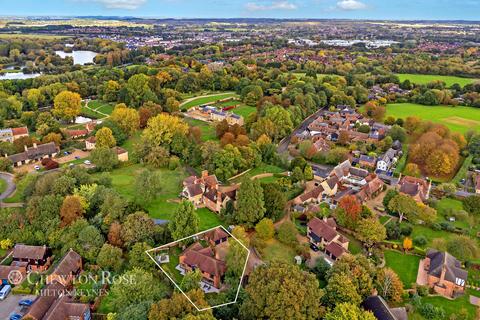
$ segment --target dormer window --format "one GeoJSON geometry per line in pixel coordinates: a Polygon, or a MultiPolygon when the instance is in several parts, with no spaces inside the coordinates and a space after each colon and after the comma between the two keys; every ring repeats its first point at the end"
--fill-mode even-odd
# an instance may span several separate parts
{"type": "Polygon", "coordinates": [[[455,283],[457,284],[455,285],[461,286],[465,286],[465,280],[460,278],[456,278],[455,283]]]}

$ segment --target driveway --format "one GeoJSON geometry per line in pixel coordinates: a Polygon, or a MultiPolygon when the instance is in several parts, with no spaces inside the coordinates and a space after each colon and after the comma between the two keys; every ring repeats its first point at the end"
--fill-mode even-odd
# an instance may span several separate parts
{"type": "Polygon", "coordinates": [[[18,306],[18,302],[23,299],[30,299],[34,300],[37,296],[29,295],[15,295],[11,293],[10,293],[8,297],[4,300],[0,302],[0,319],[9,319],[9,316],[13,313],[25,314],[27,310],[27,308],[18,306]]]}
{"type": "Polygon", "coordinates": [[[9,197],[15,192],[16,188],[16,186],[14,182],[14,177],[12,174],[3,172],[0,172],[0,179],[2,179],[7,182],[7,187],[5,191],[1,194],[0,195],[0,202],[4,199],[9,197]]]}

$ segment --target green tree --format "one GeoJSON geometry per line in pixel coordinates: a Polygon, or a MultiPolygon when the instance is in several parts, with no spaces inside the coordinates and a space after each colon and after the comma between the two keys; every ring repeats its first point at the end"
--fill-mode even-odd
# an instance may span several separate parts
{"type": "Polygon", "coordinates": [[[160,173],[147,170],[142,170],[137,176],[135,180],[135,189],[136,199],[142,203],[149,204],[161,191],[162,187],[161,182],[162,184],[162,178],[160,173]]]}
{"type": "Polygon", "coordinates": [[[272,220],[268,218],[264,218],[255,226],[255,230],[256,232],[258,237],[263,240],[268,240],[272,239],[275,233],[274,225],[272,220]]]}
{"type": "Polygon", "coordinates": [[[103,171],[110,171],[117,166],[119,161],[117,155],[115,151],[111,149],[103,147],[95,148],[91,153],[91,159],[94,164],[98,170],[103,171]]]}
{"type": "Polygon", "coordinates": [[[377,218],[366,218],[368,219],[363,219],[358,222],[356,229],[357,234],[357,238],[364,243],[366,247],[370,248],[377,243],[385,240],[386,236],[386,230],[384,226],[380,222],[377,218]]]}
{"type": "Polygon", "coordinates": [[[279,219],[283,215],[285,207],[287,202],[287,198],[284,192],[282,192],[281,186],[276,182],[274,183],[262,184],[263,194],[264,198],[265,212],[265,216],[275,221],[279,219]]]}
{"type": "Polygon", "coordinates": [[[320,318],[324,312],[319,302],[323,294],[315,275],[301,270],[298,266],[279,262],[273,262],[266,265],[261,265],[256,268],[250,276],[246,291],[247,295],[246,299],[241,307],[241,314],[247,319],[296,319],[303,320],[320,318]]]}
{"type": "Polygon", "coordinates": [[[200,282],[202,279],[202,275],[199,269],[194,270],[196,271],[191,271],[186,273],[183,277],[181,282],[180,285],[179,285],[183,292],[188,292],[192,290],[199,289],[200,289],[200,282]]]}
{"type": "Polygon", "coordinates": [[[263,195],[263,191],[259,181],[256,179],[251,180],[247,177],[242,180],[242,183],[238,192],[237,209],[235,218],[237,223],[245,225],[248,228],[252,228],[259,220],[263,218],[265,211],[263,195]]]}
{"type": "Polygon", "coordinates": [[[343,303],[351,303],[358,306],[362,300],[362,298],[358,291],[357,287],[348,274],[340,273],[336,273],[328,278],[328,283],[325,289],[325,294],[322,299],[322,302],[329,307],[333,307],[336,305],[343,303]]]}
{"type": "Polygon", "coordinates": [[[168,227],[174,240],[178,240],[197,233],[199,226],[199,219],[194,206],[191,202],[184,200],[180,204],[175,211],[168,225],[168,227]]]}
{"type": "Polygon", "coordinates": [[[131,269],[136,268],[143,269],[149,271],[154,271],[157,267],[155,263],[145,252],[153,248],[144,242],[136,242],[132,247],[128,254],[129,266],[131,269]]]}
{"type": "Polygon", "coordinates": [[[146,213],[142,212],[136,212],[136,213],[128,215],[124,222],[122,226],[121,236],[123,241],[128,248],[133,245],[137,242],[153,243],[153,241],[155,230],[155,226],[153,221],[146,213]]]}
{"type": "Polygon", "coordinates": [[[399,222],[401,223],[404,217],[408,219],[413,219],[416,214],[418,207],[414,199],[407,195],[402,194],[398,194],[391,199],[388,204],[388,208],[393,212],[399,214],[399,222]]]}
{"type": "Polygon", "coordinates": [[[277,237],[279,241],[283,243],[291,246],[295,246],[298,242],[297,237],[298,232],[294,223],[289,220],[287,220],[278,227],[277,233],[277,237]]]}
{"type": "Polygon", "coordinates": [[[337,305],[334,309],[326,313],[324,320],[375,320],[377,319],[371,312],[363,310],[353,303],[345,302],[346,303],[341,303],[337,305]]]}
{"type": "MultiPolygon", "coordinates": [[[[166,320],[179,319],[192,320],[196,319],[201,320],[215,320],[210,309],[200,313],[188,299],[180,292],[174,292],[170,299],[164,299],[152,305],[151,309],[148,316],[148,320],[166,320]]],[[[191,291],[187,294],[190,300],[193,301],[198,308],[206,308],[209,306],[203,291],[199,289],[191,291]]]]}
{"type": "Polygon", "coordinates": [[[123,254],[121,249],[112,245],[105,243],[100,250],[97,259],[97,264],[102,268],[107,269],[118,272],[123,264],[123,260],[122,256],[123,254]]]}

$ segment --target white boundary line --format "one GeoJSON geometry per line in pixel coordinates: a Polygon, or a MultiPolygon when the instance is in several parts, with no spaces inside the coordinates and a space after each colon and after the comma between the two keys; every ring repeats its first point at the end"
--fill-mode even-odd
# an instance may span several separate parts
{"type": "Polygon", "coordinates": [[[238,298],[243,278],[244,277],[250,254],[250,250],[240,241],[231,234],[226,228],[221,225],[197,233],[169,243],[158,247],[147,250],[145,252],[155,263],[160,269],[169,279],[175,286],[188,300],[199,312],[204,311],[236,303],[238,298]],[[149,252],[155,251],[162,248],[182,241],[208,232],[217,228],[221,228],[225,231],[243,247],[247,250],[248,254],[246,259],[242,274],[239,281],[239,285],[235,296],[235,300],[233,301],[218,305],[200,309],[196,305],[171,277],[152,256],[149,252]]]}

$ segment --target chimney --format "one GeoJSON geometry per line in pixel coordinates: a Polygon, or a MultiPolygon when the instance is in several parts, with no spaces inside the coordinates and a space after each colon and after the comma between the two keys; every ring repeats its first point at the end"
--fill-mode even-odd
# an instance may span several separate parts
{"type": "Polygon", "coordinates": [[[208,176],[208,170],[203,170],[201,173],[201,178],[204,178],[208,176]]]}
{"type": "Polygon", "coordinates": [[[34,141],[33,146],[36,150],[37,149],[37,145],[34,141]]]}
{"type": "Polygon", "coordinates": [[[26,145],[24,145],[24,150],[27,151],[28,151],[28,149],[26,145]]]}

